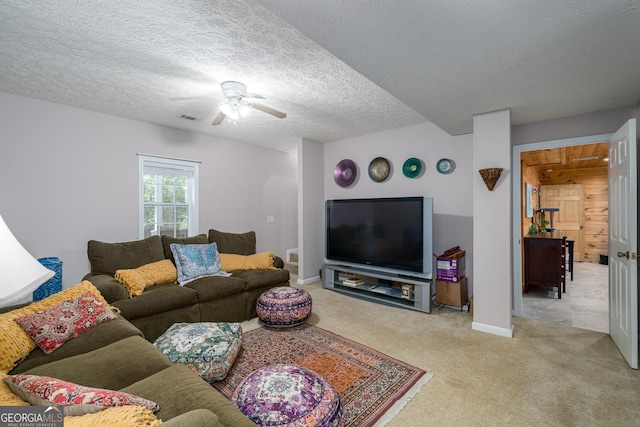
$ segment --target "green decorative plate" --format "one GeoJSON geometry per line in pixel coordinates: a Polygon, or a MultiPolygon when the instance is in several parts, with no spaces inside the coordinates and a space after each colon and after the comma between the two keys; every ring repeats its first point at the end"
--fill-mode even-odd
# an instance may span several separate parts
{"type": "Polygon", "coordinates": [[[404,175],[409,178],[415,178],[419,176],[422,170],[422,163],[420,159],[416,158],[409,158],[404,162],[402,170],[404,175]]]}

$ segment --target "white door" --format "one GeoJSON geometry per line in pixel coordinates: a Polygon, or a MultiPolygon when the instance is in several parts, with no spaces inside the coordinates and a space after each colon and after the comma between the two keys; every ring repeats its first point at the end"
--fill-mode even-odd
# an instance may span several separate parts
{"type": "Polygon", "coordinates": [[[632,368],[638,369],[638,340],[637,231],[637,168],[636,121],[632,118],[610,138],[609,145],[609,242],[609,323],[610,335],[624,357],[632,368]]]}

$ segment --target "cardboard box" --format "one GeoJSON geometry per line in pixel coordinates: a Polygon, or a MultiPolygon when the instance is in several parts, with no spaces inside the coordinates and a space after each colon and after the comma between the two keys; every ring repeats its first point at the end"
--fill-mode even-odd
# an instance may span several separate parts
{"type": "Polygon", "coordinates": [[[438,256],[436,262],[437,280],[453,282],[459,282],[465,275],[465,255],[466,251],[463,250],[448,256],[438,256]]]}
{"type": "Polygon", "coordinates": [[[436,301],[440,304],[461,307],[468,301],[468,281],[466,277],[463,277],[459,282],[455,282],[436,280],[436,301]]]}

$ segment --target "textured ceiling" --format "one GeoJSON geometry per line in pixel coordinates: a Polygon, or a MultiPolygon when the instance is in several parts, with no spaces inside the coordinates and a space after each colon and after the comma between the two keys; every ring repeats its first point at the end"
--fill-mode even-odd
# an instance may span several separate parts
{"type": "Polygon", "coordinates": [[[513,123],[518,124],[637,104],[640,99],[640,11],[638,0],[610,0],[497,2],[454,0],[357,1],[263,0],[208,1],[202,0],[122,0],[117,2],[62,0],[47,2],[0,0],[0,90],[124,117],[200,132],[291,152],[302,136],[322,143],[430,120],[451,134],[470,133],[473,114],[511,107],[513,123]],[[278,119],[257,110],[239,122],[211,126],[221,100],[169,101],[172,97],[221,96],[220,82],[239,79],[250,91],[267,97],[261,103],[287,113],[286,119],[278,119]],[[199,119],[193,123],[178,117],[185,114],[199,119]]]}
{"type": "Polygon", "coordinates": [[[182,0],[125,0],[116,2],[63,0],[36,2],[17,0],[1,0],[0,13],[0,91],[8,92],[110,114],[185,129],[292,152],[301,137],[325,142],[421,122],[425,119],[259,5],[250,0],[214,1],[182,0]],[[173,97],[200,96],[222,96],[220,82],[235,79],[246,84],[249,91],[266,97],[261,103],[287,113],[287,119],[278,119],[255,109],[246,119],[213,127],[211,123],[218,113],[219,100],[169,101],[173,97]],[[184,114],[199,118],[196,122],[179,119],[184,114]]]}
{"type": "Polygon", "coordinates": [[[459,134],[472,132],[472,115],[510,107],[512,112],[512,125],[636,105],[640,100],[640,0],[528,0],[522,1],[454,0],[352,1],[334,0],[258,1],[362,74],[450,134],[459,134]]]}

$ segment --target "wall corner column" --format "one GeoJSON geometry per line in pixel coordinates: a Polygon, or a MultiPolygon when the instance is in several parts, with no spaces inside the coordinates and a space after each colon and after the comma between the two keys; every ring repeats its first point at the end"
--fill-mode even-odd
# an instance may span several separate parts
{"type": "Polygon", "coordinates": [[[512,209],[511,180],[511,113],[509,109],[474,115],[473,120],[473,225],[474,285],[474,316],[471,329],[507,337],[513,337],[512,312],[512,262],[511,237],[512,233],[511,216],[512,209]],[[489,191],[479,172],[480,168],[503,168],[501,176],[492,191],[489,191]]]}

